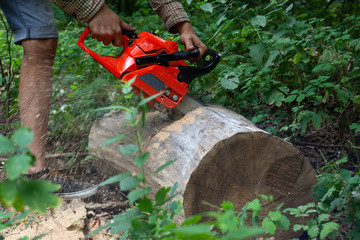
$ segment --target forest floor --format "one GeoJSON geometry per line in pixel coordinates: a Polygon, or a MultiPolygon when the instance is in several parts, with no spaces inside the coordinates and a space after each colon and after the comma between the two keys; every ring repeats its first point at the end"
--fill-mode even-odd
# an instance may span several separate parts
{"type": "MultiPolygon", "coordinates": [[[[126,193],[121,192],[118,184],[110,184],[112,185],[102,186],[96,194],[92,196],[81,200],[63,201],[60,207],[54,210],[50,211],[45,215],[30,215],[20,224],[4,231],[5,240],[17,239],[24,236],[34,237],[43,234],[47,234],[46,239],[81,239],[96,228],[103,225],[115,215],[124,211],[129,207],[127,200],[126,193]]],[[[85,136],[78,136],[73,139],[50,139],[47,146],[47,163],[48,167],[54,168],[78,181],[85,181],[95,183],[99,183],[110,177],[105,174],[98,171],[95,157],[85,161],[86,157],[90,154],[84,151],[80,143],[85,136]],[[62,152],[56,152],[58,145],[62,145],[62,152]],[[72,161],[70,156],[75,156],[76,161],[72,161]]],[[[344,152],[347,152],[351,162],[357,161],[357,157],[360,153],[354,150],[349,151],[346,141],[346,137],[334,129],[327,129],[323,128],[306,134],[294,144],[309,160],[313,166],[315,170],[319,170],[325,163],[340,159],[344,152]]],[[[112,239],[106,229],[98,234],[89,238],[94,240],[107,239],[112,239]]],[[[6,178],[2,167],[0,167],[0,181],[6,178]]],[[[7,135],[6,130],[0,130],[0,133],[7,135]]],[[[347,168],[352,171],[353,165],[349,164],[347,168]]],[[[265,129],[267,126],[258,125],[259,128],[265,129]]],[[[5,123],[2,121],[0,114],[0,123],[5,123]]],[[[0,160],[5,161],[4,156],[0,160]]]]}

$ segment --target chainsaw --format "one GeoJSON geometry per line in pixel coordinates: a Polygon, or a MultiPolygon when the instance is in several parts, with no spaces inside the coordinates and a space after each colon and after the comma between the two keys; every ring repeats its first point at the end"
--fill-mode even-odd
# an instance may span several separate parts
{"type": "Polygon", "coordinates": [[[185,114],[197,107],[206,105],[204,103],[188,94],[188,87],[194,78],[207,74],[214,69],[219,62],[221,57],[219,52],[209,49],[206,55],[202,60],[202,64],[198,66],[190,66],[184,61],[196,57],[200,54],[198,49],[191,51],[179,51],[176,42],[163,39],[149,32],[142,32],[138,33],[134,32],[123,31],[123,51],[117,56],[110,56],[98,54],[84,45],[84,41],[90,33],[90,29],[87,27],[78,40],[78,45],[117,78],[125,82],[132,81],[132,91],[139,96],[149,97],[157,95],[153,100],[147,103],[153,108],[158,109],[164,106],[169,109],[175,108],[185,114]]]}

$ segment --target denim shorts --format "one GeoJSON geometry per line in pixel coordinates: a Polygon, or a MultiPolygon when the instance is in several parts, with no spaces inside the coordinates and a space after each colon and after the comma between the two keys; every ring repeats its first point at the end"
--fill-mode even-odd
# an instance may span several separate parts
{"type": "Polygon", "coordinates": [[[58,38],[58,34],[56,26],[54,19],[54,15],[53,11],[52,6],[49,0],[0,0],[0,8],[4,13],[12,31],[14,38],[14,42],[20,45],[22,40],[31,39],[58,38]]]}

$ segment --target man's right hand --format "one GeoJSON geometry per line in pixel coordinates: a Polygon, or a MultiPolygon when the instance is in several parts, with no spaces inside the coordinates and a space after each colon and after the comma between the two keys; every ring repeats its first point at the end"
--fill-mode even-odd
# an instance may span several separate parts
{"type": "Polygon", "coordinates": [[[108,45],[112,42],[114,46],[120,47],[122,44],[122,30],[131,31],[136,31],[136,29],[132,27],[124,21],[104,3],[104,4],[95,16],[90,20],[88,25],[90,29],[90,36],[97,39],[99,41],[103,41],[104,45],[108,45]]]}

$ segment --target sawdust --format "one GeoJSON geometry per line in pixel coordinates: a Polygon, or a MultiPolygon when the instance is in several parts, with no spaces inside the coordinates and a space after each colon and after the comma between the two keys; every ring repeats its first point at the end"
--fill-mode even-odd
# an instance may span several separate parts
{"type": "Polygon", "coordinates": [[[40,214],[32,214],[22,223],[17,227],[11,231],[7,230],[4,234],[6,240],[15,240],[26,236],[30,237],[30,239],[43,234],[47,234],[45,238],[50,240],[65,239],[79,239],[84,237],[82,230],[84,226],[84,222],[83,220],[86,216],[86,210],[83,204],[80,204],[80,201],[73,200],[68,204],[63,204],[60,208],[50,211],[46,215],[40,214]]]}
{"type": "Polygon", "coordinates": [[[176,121],[170,125],[166,127],[166,130],[171,131],[182,131],[183,127],[183,125],[187,124],[191,124],[195,122],[194,121],[197,115],[199,115],[203,112],[202,108],[198,108],[189,113],[179,120],[176,121]]]}
{"type": "MultiPolygon", "coordinates": [[[[48,211],[47,214],[41,214],[31,213],[22,223],[15,227],[4,230],[3,234],[6,240],[16,240],[27,236],[31,239],[44,234],[45,236],[41,239],[54,240],[70,240],[81,239],[85,237],[84,233],[85,223],[87,213],[84,202],[78,199],[67,202],[63,202],[59,208],[48,211]]],[[[93,240],[102,240],[109,239],[104,229],[104,231],[92,237],[93,240]]],[[[96,229],[95,228],[90,230],[92,231],[96,229]]]]}
{"type": "Polygon", "coordinates": [[[155,137],[156,138],[160,141],[164,141],[166,139],[170,136],[170,133],[168,132],[160,132],[156,134],[155,137]]]}

